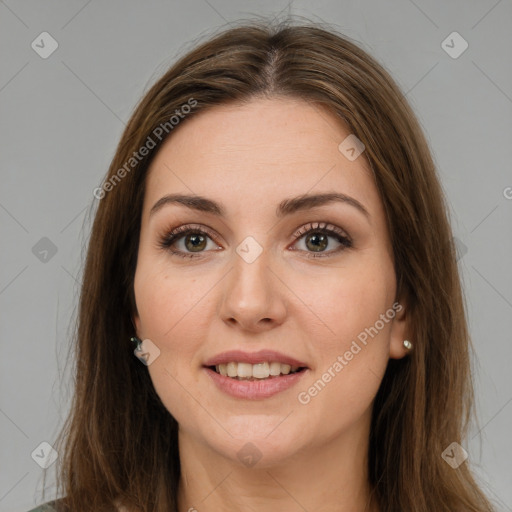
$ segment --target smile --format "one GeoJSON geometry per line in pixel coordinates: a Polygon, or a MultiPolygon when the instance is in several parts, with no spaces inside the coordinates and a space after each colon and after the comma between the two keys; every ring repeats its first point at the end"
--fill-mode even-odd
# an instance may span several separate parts
{"type": "MultiPolygon", "coordinates": [[[[280,365],[279,371],[279,375],[270,375],[270,369],[271,363],[261,363],[262,366],[268,365],[268,377],[243,376],[239,376],[238,373],[248,373],[248,369],[243,367],[239,369],[240,363],[233,363],[236,367],[236,375],[233,376],[225,375],[219,372],[224,371],[228,372],[228,364],[222,365],[218,365],[218,370],[214,367],[204,367],[204,370],[214,383],[217,389],[224,393],[233,397],[248,400],[259,400],[269,398],[292,387],[298,383],[306,373],[311,371],[305,367],[298,367],[291,373],[291,367],[286,368],[287,365],[280,365]],[[286,366],[283,370],[288,373],[281,373],[281,366],[286,366]],[[221,370],[224,365],[225,368],[221,370]]],[[[249,365],[250,369],[255,366],[260,365],[249,365]]],[[[231,366],[231,372],[233,373],[233,366],[231,366]]],[[[278,371],[275,367],[274,372],[278,371]]]]}
{"type": "Polygon", "coordinates": [[[263,362],[254,364],[239,362],[230,362],[210,367],[211,369],[216,371],[218,374],[232,378],[249,380],[270,378],[297,372],[304,368],[297,366],[292,366],[288,364],[283,364],[279,362],[263,362]]]}

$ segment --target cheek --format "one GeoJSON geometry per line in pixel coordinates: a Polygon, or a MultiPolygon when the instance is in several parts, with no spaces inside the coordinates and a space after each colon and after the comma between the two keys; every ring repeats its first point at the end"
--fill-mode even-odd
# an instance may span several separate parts
{"type": "MultiPolygon", "coordinates": [[[[373,326],[380,316],[388,310],[392,304],[395,291],[394,284],[394,270],[391,261],[381,254],[369,252],[363,255],[357,253],[341,267],[337,269],[330,268],[321,274],[317,273],[309,278],[303,277],[296,281],[297,296],[305,297],[302,317],[312,320],[315,329],[317,342],[325,348],[324,353],[328,353],[332,350],[341,350],[367,328],[373,326]]],[[[387,332],[390,326],[388,322],[382,331],[387,332]]]]}
{"type": "MultiPolygon", "coordinates": [[[[187,422],[190,415],[191,399],[187,391],[194,388],[192,367],[197,364],[196,357],[201,344],[201,337],[207,330],[207,315],[203,313],[207,301],[200,301],[201,293],[205,295],[208,288],[205,284],[204,291],[193,288],[200,279],[181,276],[177,273],[171,275],[168,269],[159,268],[155,262],[151,265],[141,265],[137,270],[134,284],[142,336],[151,340],[158,346],[161,355],[147,368],[156,392],[166,408],[179,423],[187,422]]],[[[194,396],[202,402],[201,394],[196,391],[194,396]]]]}
{"type": "Polygon", "coordinates": [[[307,304],[313,310],[315,315],[306,311],[308,319],[317,317],[313,325],[305,320],[303,326],[309,333],[316,347],[315,354],[317,365],[315,373],[302,390],[306,392],[303,403],[309,399],[327,415],[338,414],[341,409],[344,416],[354,418],[363,413],[370,404],[381,382],[389,357],[389,335],[395,312],[392,308],[394,293],[394,273],[392,262],[379,255],[374,258],[361,258],[357,264],[345,266],[335,274],[326,274],[315,280],[315,286],[310,287],[307,304]]]}
{"type": "Polygon", "coordinates": [[[142,334],[147,337],[154,337],[162,342],[166,343],[176,337],[175,331],[179,329],[181,323],[187,323],[187,315],[201,308],[201,298],[206,295],[210,285],[208,279],[198,279],[190,273],[175,271],[171,273],[169,269],[170,263],[153,258],[152,262],[147,259],[140,262],[135,275],[134,286],[137,308],[141,322],[142,334]]]}
{"type": "Polygon", "coordinates": [[[205,336],[209,329],[212,306],[208,293],[217,281],[210,275],[199,277],[191,272],[169,272],[169,262],[162,262],[154,259],[145,265],[146,260],[142,261],[136,272],[134,286],[140,325],[140,334],[154,342],[160,350],[160,357],[150,366],[150,372],[155,381],[155,387],[162,386],[164,382],[169,381],[164,385],[174,387],[170,380],[170,374],[183,383],[191,378],[191,368],[198,365],[197,356],[199,348],[204,344],[205,336]]]}

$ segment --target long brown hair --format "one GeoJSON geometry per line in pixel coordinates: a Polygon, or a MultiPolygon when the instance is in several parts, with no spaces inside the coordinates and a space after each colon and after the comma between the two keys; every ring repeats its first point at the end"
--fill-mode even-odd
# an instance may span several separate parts
{"type": "Polygon", "coordinates": [[[132,318],[135,308],[133,282],[135,273],[146,172],[163,141],[194,115],[216,105],[262,97],[293,97],[326,107],[348,125],[365,146],[364,156],[369,160],[386,214],[394,255],[398,296],[407,306],[414,349],[410,357],[390,361],[374,403],[369,446],[369,479],[380,512],[479,512],[493,509],[472,477],[466,461],[454,470],[440,455],[453,442],[462,443],[472,412],[473,390],[470,371],[470,343],[465,308],[446,202],[428,145],[413,112],[388,72],[352,40],[318,23],[266,22],[259,20],[229,28],[202,42],[173,65],[146,93],[129,120],[95,204],[96,209],[83,275],[76,328],[75,365],[75,389],[70,414],[58,437],[58,489],[68,510],[75,512],[113,510],[116,501],[138,511],[176,511],[180,466],[177,438],[178,425],[157,396],[146,368],[134,357],[130,337],[135,334],[132,318]],[[143,158],[139,148],[153,146],[143,158]]]}

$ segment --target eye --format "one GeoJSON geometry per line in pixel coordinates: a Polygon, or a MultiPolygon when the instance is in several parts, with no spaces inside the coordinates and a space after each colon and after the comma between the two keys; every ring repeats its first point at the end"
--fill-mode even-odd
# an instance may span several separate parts
{"type": "MultiPolygon", "coordinates": [[[[294,243],[297,243],[304,239],[305,245],[305,249],[298,249],[307,253],[307,257],[314,258],[331,256],[353,246],[351,239],[339,228],[333,225],[322,222],[310,223],[294,233],[294,237],[298,240],[294,243]],[[331,244],[328,239],[335,239],[338,247],[329,251],[324,250],[331,244]]],[[[172,230],[161,238],[158,243],[158,247],[169,251],[173,254],[185,258],[194,258],[207,251],[209,239],[212,243],[210,249],[222,249],[215,241],[215,234],[209,229],[199,225],[184,225],[172,230]],[[182,246],[178,249],[174,247],[182,242],[182,246]]]]}
{"type": "MultiPolygon", "coordinates": [[[[192,258],[196,257],[194,253],[202,253],[208,244],[208,239],[212,240],[214,236],[212,232],[208,229],[197,225],[185,225],[174,229],[159,240],[158,244],[159,248],[169,250],[172,254],[186,258],[192,258]],[[184,249],[176,250],[172,247],[183,239],[184,245],[184,249]]],[[[218,249],[221,248],[216,244],[212,244],[218,249]]]]}
{"type": "Polygon", "coordinates": [[[351,239],[340,229],[333,225],[322,222],[315,223],[310,223],[294,233],[294,237],[298,238],[297,244],[303,240],[305,249],[299,249],[306,252],[308,258],[329,257],[353,246],[351,239]],[[338,247],[329,251],[324,250],[330,245],[329,238],[334,238],[338,244],[338,247]]]}

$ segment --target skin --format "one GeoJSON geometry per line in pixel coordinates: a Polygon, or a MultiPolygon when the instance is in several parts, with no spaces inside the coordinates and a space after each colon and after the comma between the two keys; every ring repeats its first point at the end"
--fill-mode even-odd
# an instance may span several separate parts
{"type": "Polygon", "coordinates": [[[133,316],[139,338],[152,340],[161,353],[148,367],[153,384],[164,405],[179,423],[179,444],[182,474],[179,492],[179,511],[314,511],[366,511],[369,494],[366,468],[371,407],[389,359],[406,356],[402,341],[407,338],[406,305],[372,338],[308,404],[299,403],[297,394],[310,388],[350,347],[359,334],[378,320],[395,302],[396,286],[393,259],[383,208],[365,154],[351,162],[337,148],[350,133],[348,127],[322,107],[299,99],[254,99],[244,105],[219,106],[189,118],[164,143],[150,166],[144,201],[135,285],[137,313],[133,316]],[[252,352],[265,348],[275,349],[306,363],[310,369],[298,385],[264,400],[248,400],[231,397],[215,387],[203,368],[204,361],[225,350],[240,349],[252,352]],[[333,203],[276,218],[276,207],[285,198],[321,192],[341,192],[358,200],[369,211],[369,219],[349,204],[333,203]],[[336,226],[351,238],[354,247],[335,252],[341,244],[330,234],[324,257],[307,258],[314,253],[307,235],[293,236],[299,228],[320,221],[336,226]],[[183,236],[172,247],[196,257],[180,258],[157,244],[173,228],[192,223],[210,228],[215,235],[199,253],[183,236]],[[150,208],[165,194],[178,193],[203,195],[223,204],[227,214],[223,218],[175,204],[164,206],[150,217],[150,208]],[[251,235],[264,250],[250,265],[236,251],[237,246],[251,235]],[[254,467],[243,465],[236,454],[250,441],[262,455],[254,467]]]}

